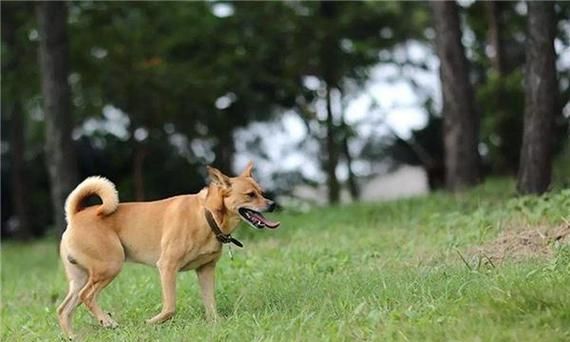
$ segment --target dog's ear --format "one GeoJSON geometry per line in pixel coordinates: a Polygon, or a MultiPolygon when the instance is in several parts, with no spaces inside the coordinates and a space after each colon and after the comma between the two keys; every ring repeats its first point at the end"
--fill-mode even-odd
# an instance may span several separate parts
{"type": "Polygon", "coordinates": [[[240,175],[242,177],[253,177],[253,175],[252,173],[254,165],[252,161],[249,161],[245,169],[240,175]]]}
{"type": "Polygon", "coordinates": [[[211,182],[223,188],[229,188],[231,187],[231,183],[230,178],[225,175],[219,170],[213,167],[207,166],[208,172],[208,174],[211,180],[211,182]]]}

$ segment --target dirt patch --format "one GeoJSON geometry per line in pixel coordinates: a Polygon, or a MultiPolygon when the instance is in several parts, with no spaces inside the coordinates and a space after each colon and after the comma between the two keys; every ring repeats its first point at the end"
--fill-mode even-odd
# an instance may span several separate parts
{"type": "Polygon", "coordinates": [[[477,247],[471,250],[469,254],[475,256],[477,255],[486,259],[490,259],[492,263],[500,263],[506,260],[518,260],[536,257],[547,258],[553,256],[555,250],[554,246],[561,244],[570,243],[570,224],[566,223],[559,226],[553,227],[546,226],[530,227],[520,227],[508,229],[504,231],[494,240],[482,246],[477,247]]]}

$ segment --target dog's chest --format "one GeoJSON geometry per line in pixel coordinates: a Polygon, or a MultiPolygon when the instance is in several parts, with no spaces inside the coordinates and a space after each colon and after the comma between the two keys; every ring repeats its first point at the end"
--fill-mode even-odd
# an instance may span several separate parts
{"type": "Polygon", "coordinates": [[[212,245],[201,247],[199,251],[193,251],[187,255],[180,270],[181,271],[186,271],[195,269],[201,266],[216,260],[221,256],[222,250],[217,243],[212,245]]]}

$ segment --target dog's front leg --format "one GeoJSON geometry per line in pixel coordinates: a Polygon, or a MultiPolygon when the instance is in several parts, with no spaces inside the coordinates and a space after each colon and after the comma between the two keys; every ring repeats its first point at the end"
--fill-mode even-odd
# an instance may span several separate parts
{"type": "Polygon", "coordinates": [[[156,263],[159,271],[162,289],[163,305],[162,311],[157,315],[146,321],[150,324],[159,324],[171,318],[175,314],[176,298],[176,283],[177,263],[170,260],[165,260],[162,258],[156,263]]]}
{"type": "Polygon", "coordinates": [[[206,313],[206,317],[209,321],[213,322],[217,321],[218,316],[217,315],[215,297],[215,269],[216,263],[215,261],[202,266],[196,270],[201,291],[202,298],[206,313]]]}

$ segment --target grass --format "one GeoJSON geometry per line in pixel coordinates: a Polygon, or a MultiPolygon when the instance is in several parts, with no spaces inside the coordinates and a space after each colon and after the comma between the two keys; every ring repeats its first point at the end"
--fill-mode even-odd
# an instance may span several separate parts
{"type": "MultiPolygon", "coordinates": [[[[353,340],[402,341],[570,341],[570,247],[561,246],[552,260],[532,258],[522,261],[476,267],[468,255],[468,249],[494,239],[503,229],[517,225],[560,225],[570,217],[570,190],[558,190],[545,197],[515,197],[512,182],[492,180],[462,196],[437,193],[425,197],[378,204],[360,204],[340,207],[315,209],[307,213],[286,212],[278,215],[283,227],[277,231],[255,232],[243,227],[237,232],[246,246],[244,250],[234,250],[234,261],[224,254],[217,271],[217,299],[221,322],[211,325],[205,321],[194,272],[181,273],[178,278],[177,314],[174,319],[160,326],[148,326],[143,321],[160,311],[160,288],[156,271],[144,266],[128,264],[118,277],[103,293],[100,299],[103,308],[111,312],[120,325],[115,331],[100,328],[83,307],[78,309],[73,325],[83,341],[186,341],[190,340],[275,341],[353,340]],[[460,254],[464,256],[470,268],[459,258],[460,254]]],[[[44,240],[32,244],[4,243],[2,247],[2,341],[59,340],[61,336],[55,314],[55,309],[67,290],[62,268],[57,259],[55,240],[44,240]]]]}

